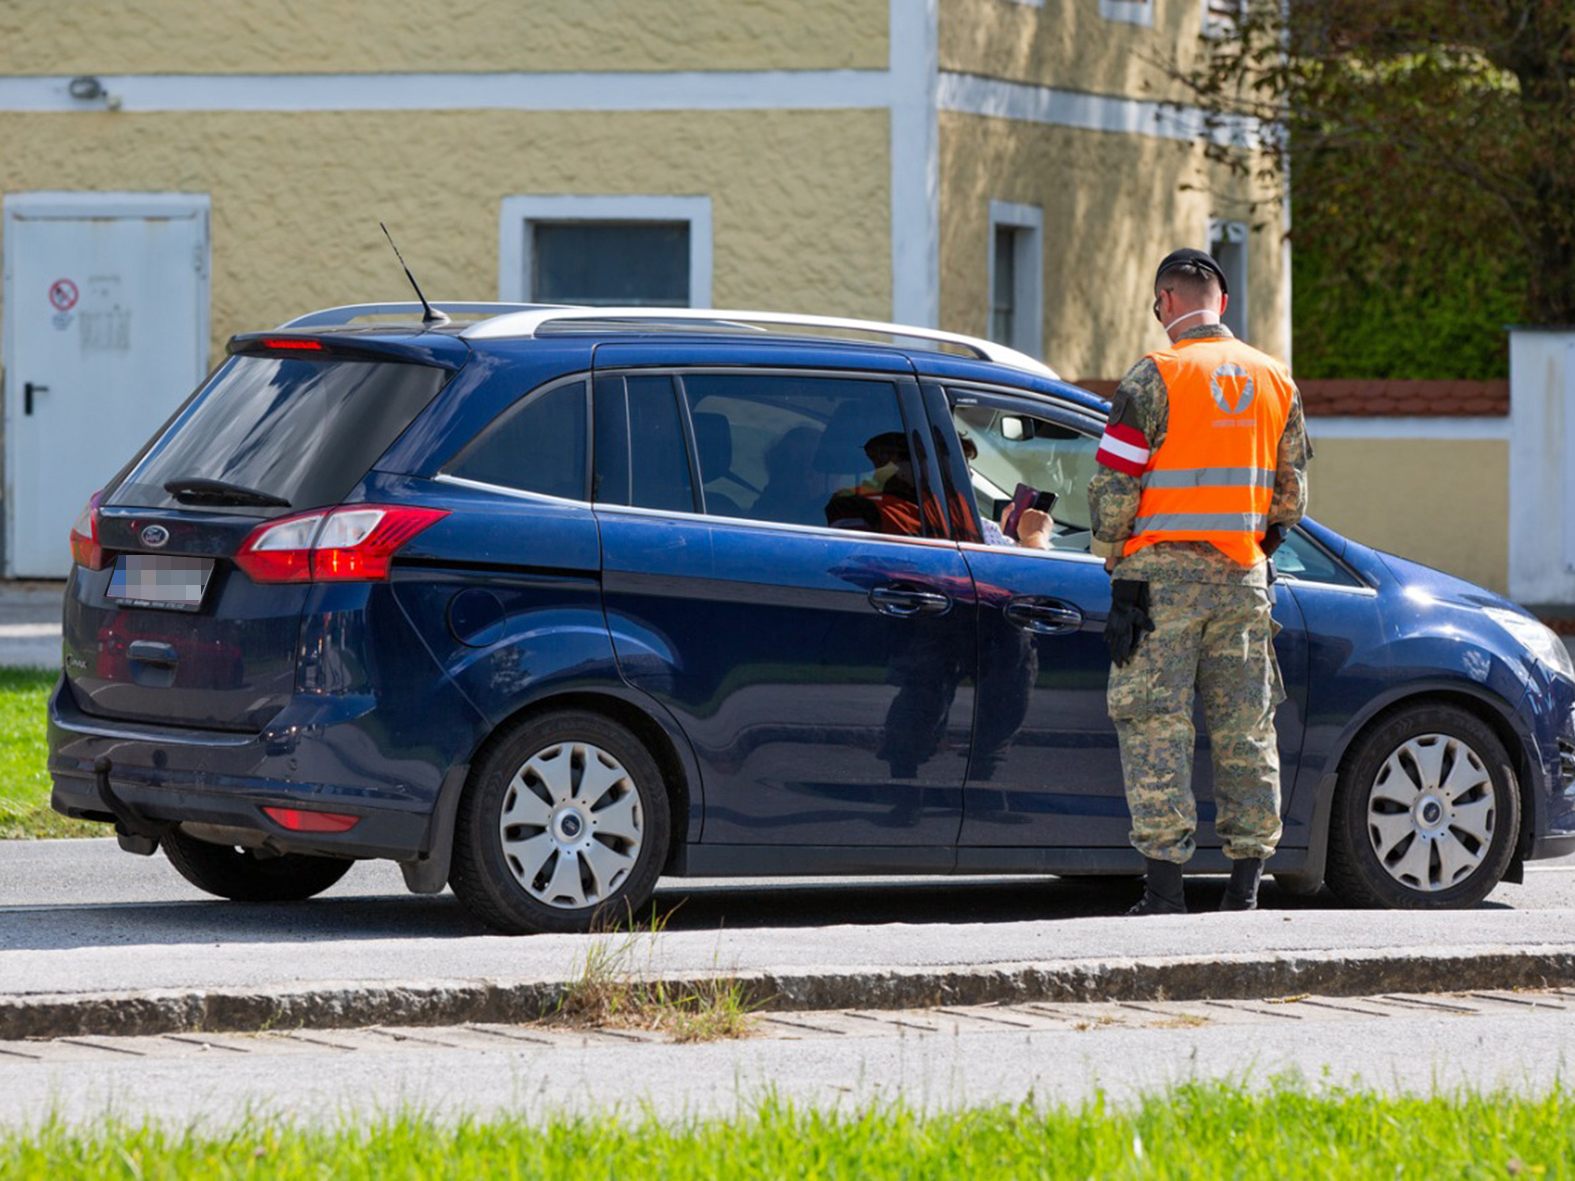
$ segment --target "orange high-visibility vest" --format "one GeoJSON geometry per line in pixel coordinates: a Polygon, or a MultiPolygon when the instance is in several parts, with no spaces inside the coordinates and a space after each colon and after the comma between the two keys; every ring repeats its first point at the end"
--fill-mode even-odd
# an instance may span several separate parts
{"type": "Polygon", "coordinates": [[[1168,393],[1168,429],[1164,440],[1151,456],[1141,477],[1142,490],[1132,534],[1123,551],[1128,556],[1159,542],[1208,542],[1243,567],[1250,567],[1265,559],[1261,546],[1273,493],[1279,445],[1296,391],[1287,371],[1274,359],[1234,338],[1190,338],[1149,356],[1157,366],[1168,393]]]}

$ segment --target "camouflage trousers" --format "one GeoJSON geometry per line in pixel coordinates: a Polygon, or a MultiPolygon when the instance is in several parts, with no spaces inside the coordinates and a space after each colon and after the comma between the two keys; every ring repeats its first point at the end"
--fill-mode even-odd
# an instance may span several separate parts
{"type": "Polygon", "coordinates": [[[1269,592],[1259,587],[1205,583],[1150,583],[1150,612],[1155,626],[1126,667],[1112,667],[1107,703],[1119,737],[1127,800],[1132,818],[1131,843],[1148,858],[1184,863],[1194,854],[1197,814],[1191,781],[1195,750],[1194,697],[1200,695],[1212,751],[1217,834],[1231,859],[1265,858],[1273,852],[1281,835],[1279,762],[1273,714],[1285,693],[1272,643],[1274,629],[1269,592]]]}

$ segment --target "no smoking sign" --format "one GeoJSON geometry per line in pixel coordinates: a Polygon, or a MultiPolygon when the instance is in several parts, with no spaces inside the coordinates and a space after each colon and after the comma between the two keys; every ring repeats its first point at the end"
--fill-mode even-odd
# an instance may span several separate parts
{"type": "Polygon", "coordinates": [[[79,297],[79,291],[77,285],[69,279],[62,278],[55,281],[49,288],[49,300],[53,308],[58,312],[63,313],[68,312],[77,304],[79,297]]]}

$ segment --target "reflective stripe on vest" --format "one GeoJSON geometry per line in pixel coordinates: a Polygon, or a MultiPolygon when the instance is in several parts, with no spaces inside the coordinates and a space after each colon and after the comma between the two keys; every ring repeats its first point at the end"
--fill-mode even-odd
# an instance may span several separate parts
{"type": "Polygon", "coordinates": [[[1243,487],[1273,489],[1275,469],[1241,468],[1199,468],[1157,471],[1150,471],[1142,477],[1141,484],[1143,488],[1243,487]]]}
{"type": "Polygon", "coordinates": [[[1267,515],[1248,513],[1171,513],[1139,518],[1134,523],[1134,533],[1182,531],[1225,535],[1246,532],[1262,535],[1267,526],[1267,515]]]}
{"type": "Polygon", "coordinates": [[[1232,337],[1186,339],[1151,357],[1164,381],[1168,399],[1168,423],[1164,441],[1151,453],[1140,480],[1141,491],[1133,535],[1124,548],[1128,555],[1159,542],[1207,542],[1243,567],[1255,566],[1263,557],[1260,545],[1272,501],[1278,448],[1295,392],[1289,376],[1277,362],[1232,337]]]}

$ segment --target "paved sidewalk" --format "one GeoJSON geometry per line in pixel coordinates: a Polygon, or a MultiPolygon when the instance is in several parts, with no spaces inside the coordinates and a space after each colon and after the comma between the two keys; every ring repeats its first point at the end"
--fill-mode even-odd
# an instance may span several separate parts
{"type": "Polygon", "coordinates": [[[180,1132],[194,1124],[212,1132],[263,1116],[333,1125],[376,1119],[409,1107],[441,1120],[498,1117],[536,1121],[555,1115],[680,1120],[747,1112],[764,1096],[820,1110],[854,1110],[899,1099],[912,1108],[931,1111],[991,1103],[1081,1103],[1099,1094],[1116,1103],[1184,1081],[1213,1080],[1261,1087],[1296,1074],[1312,1089],[1348,1085],[1381,1091],[1498,1090],[1539,1095],[1567,1080],[1575,1043],[1575,992],[1418,997],[1389,996],[1294,1003],[1028,1005],[1006,1008],[812,1013],[765,1017],[755,1038],[700,1045],[668,1045],[648,1034],[555,1031],[506,1025],[219,1034],[0,1043],[0,1127],[32,1127],[49,1118],[92,1127],[111,1114],[132,1121],[149,1118],[180,1132]]]}

